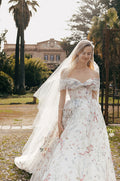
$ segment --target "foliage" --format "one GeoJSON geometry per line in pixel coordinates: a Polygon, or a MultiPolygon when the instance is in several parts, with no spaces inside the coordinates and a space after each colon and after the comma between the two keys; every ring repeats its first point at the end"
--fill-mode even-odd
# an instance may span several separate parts
{"type": "Polygon", "coordinates": [[[32,17],[32,13],[31,9],[35,11],[37,11],[36,6],[39,6],[37,2],[37,1],[24,0],[18,1],[20,0],[9,0],[9,3],[13,3],[13,5],[9,8],[9,12],[12,11],[14,18],[17,29],[16,47],[15,54],[15,91],[21,93],[19,94],[24,94],[25,92],[25,74],[24,57],[24,31],[27,27],[29,23],[30,19],[31,15],[32,17]],[[19,51],[20,53],[20,64],[19,61],[19,51]],[[20,47],[19,45],[20,42],[20,47]],[[20,52],[19,50],[20,48],[20,52]]]}
{"type": "MultiPolygon", "coordinates": [[[[103,42],[104,38],[104,30],[107,26],[107,29],[111,30],[114,29],[119,29],[120,23],[119,19],[116,12],[115,8],[111,8],[104,14],[100,16],[102,17],[93,17],[92,22],[92,26],[90,30],[89,29],[88,39],[94,42],[95,48],[95,53],[99,55],[102,59],[103,58],[104,46],[103,42]]],[[[114,68],[119,74],[119,68],[118,64],[119,58],[119,51],[116,46],[117,45],[120,38],[120,33],[119,31],[114,34],[111,34],[110,39],[109,46],[109,50],[110,64],[111,72],[114,68]]]]}
{"type": "Polygon", "coordinates": [[[29,59],[25,59],[25,72],[26,82],[26,86],[29,88],[36,86],[40,86],[49,76],[51,72],[47,67],[47,66],[42,60],[35,58],[31,58],[29,59]]]}
{"type": "MultiPolygon", "coordinates": [[[[51,72],[47,67],[47,66],[41,59],[37,58],[25,58],[25,76],[26,82],[25,84],[27,88],[31,88],[37,86],[36,88],[38,88],[38,86],[39,86],[48,78],[51,73],[51,72]]],[[[12,77],[15,83],[15,59],[14,55],[12,55],[8,57],[7,58],[5,54],[4,55],[3,60],[0,56],[1,61],[2,59],[0,66],[1,70],[7,74],[11,77],[12,77]]]]}
{"type": "Polygon", "coordinates": [[[23,21],[24,20],[23,26],[24,24],[24,30],[26,29],[29,23],[30,19],[31,15],[32,17],[32,11],[28,8],[32,7],[34,11],[38,11],[37,10],[35,6],[39,6],[37,2],[36,1],[32,1],[31,3],[31,1],[21,0],[22,1],[16,0],[9,0],[9,3],[13,3],[15,5],[13,5],[9,8],[9,12],[12,11],[16,25],[17,28],[20,28],[21,31],[22,20],[22,16],[24,17],[23,21]]]}
{"type": "Polygon", "coordinates": [[[7,74],[2,71],[0,71],[0,93],[6,93],[11,94],[13,91],[14,86],[13,79],[7,74]]]}
{"type": "Polygon", "coordinates": [[[1,70],[7,74],[14,79],[15,77],[14,78],[15,75],[14,70],[15,66],[15,62],[14,55],[12,55],[8,57],[7,57],[5,53],[3,53],[5,52],[1,53],[0,60],[0,70],[1,70]]]}
{"type": "Polygon", "coordinates": [[[70,40],[66,38],[63,38],[60,44],[63,49],[64,50],[65,50],[67,56],[69,56],[73,49],[76,45],[78,43],[71,44],[70,40]]]}
{"type": "Polygon", "coordinates": [[[102,4],[101,6],[101,0],[92,0],[94,1],[88,0],[83,0],[79,2],[78,3],[78,7],[79,5],[78,9],[75,14],[73,14],[71,19],[70,20],[69,24],[72,34],[70,38],[69,37],[70,41],[74,41],[77,42],[81,40],[82,39],[87,37],[88,31],[91,26],[91,20],[93,16],[99,16],[101,12],[103,9],[101,8],[102,4]]]}
{"type": "Polygon", "coordinates": [[[77,11],[73,14],[70,20],[68,25],[70,28],[71,32],[71,36],[70,37],[66,37],[71,41],[77,42],[80,41],[82,39],[87,37],[89,30],[91,27],[91,21],[94,16],[96,16],[98,18],[109,9],[111,8],[115,8],[118,14],[119,20],[120,18],[120,0],[86,0],[82,0],[79,2],[78,0],[78,7],[77,11]]]}
{"type": "Polygon", "coordinates": [[[94,16],[92,19],[92,26],[89,31],[88,38],[90,40],[94,42],[96,53],[102,56],[103,39],[104,37],[104,30],[106,27],[110,29],[116,28],[119,29],[119,23],[120,25],[116,10],[114,8],[110,8],[107,12],[103,14],[99,17],[98,16],[94,16]]]}
{"type": "Polygon", "coordinates": [[[107,127],[107,130],[109,137],[113,137],[115,132],[115,129],[114,129],[107,127]]]}
{"type": "Polygon", "coordinates": [[[119,20],[120,18],[120,0],[101,0],[102,5],[103,4],[106,9],[113,8],[115,8],[118,14],[119,20]]]}
{"type": "Polygon", "coordinates": [[[2,42],[6,41],[5,40],[5,36],[7,32],[7,30],[4,30],[3,33],[0,34],[0,50],[1,52],[1,48],[2,42]]]}

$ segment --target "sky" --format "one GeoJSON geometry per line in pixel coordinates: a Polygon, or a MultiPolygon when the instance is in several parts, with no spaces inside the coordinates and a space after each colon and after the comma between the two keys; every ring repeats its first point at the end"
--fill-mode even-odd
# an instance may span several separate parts
{"type": "MultiPolygon", "coordinates": [[[[62,40],[60,39],[70,35],[70,31],[68,25],[68,21],[76,11],[78,6],[77,1],[79,0],[37,0],[40,6],[34,14],[34,11],[29,24],[29,25],[25,31],[25,43],[28,44],[33,44],[53,38],[57,40],[62,40]]],[[[7,43],[14,43],[16,42],[16,38],[17,30],[14,21],[12,13],[9,13],[9,10],[8,10],[11,5],[9,4],[8,6],[8,0],[3,0],[0,9],[0,33],[5,29],[9,30],[6,36],[7,43]]]]}

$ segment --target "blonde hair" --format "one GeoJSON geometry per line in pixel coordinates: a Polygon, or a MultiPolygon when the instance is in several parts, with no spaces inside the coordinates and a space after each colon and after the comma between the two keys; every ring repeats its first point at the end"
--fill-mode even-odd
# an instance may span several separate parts
{"type": "Polygon", "coordinates": [[[90,69],[94,69],[94,47],[90,41],[86,40],[83,40],[79,42],[75,49],[75,51],[72,57],[71,64],[73,65],[70,67],[73,67],[73,69],[76,64],[76,62],[80,53],[83,52],[84,48],[88,47],[89,45],[92,49],[92,54],[91,59],[87,64],[87,65],[90,69]]]}

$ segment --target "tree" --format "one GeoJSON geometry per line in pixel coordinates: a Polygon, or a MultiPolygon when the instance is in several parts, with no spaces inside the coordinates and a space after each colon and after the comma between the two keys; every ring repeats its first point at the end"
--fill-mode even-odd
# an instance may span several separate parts
{"type": "Polygon", "coordinates": [[[78,8],[77,12],[74,14],[73,15],[71,19],[70,18],[70,23],[69,25],[72,32],[72,34],[70,40],[72,40],[76,42],[80,40],[85,37],[87,37],[89,28],[91,27],[91,20],[93,16],[99,16],[102,10],[101,0],[82,0],[82,2],[78,2],[79,7],[78,8]]]}
{"type": "Polygon", "coordinates": [[[115,28],[119,29],[120,22],[116,11],[115,8],[110,8],[108,11],[99,17],[96,16],[92,18],[92,26],[89,30],[88,37],[88,39],[94,42],[95,48],[96,53],[100,55],[101,57],[102,55],[103,40],[104,36],[104,29],[107,28],[111,29],[115,28]]]}
{"type": "MultiPolygon", "coordinates": [[[[95,48],[95,53],[99,55],[100,55],[101,58],[103,58],[102,56],[105,48],[103,43],[104,37],[104,32],[105,28],[109,29],[111,33],[112,31],[112,30],[117,29],[119,30],[120,24],[119,17],[118,19],[117,11],[114,9],[116,8],[110,8],[107,12],[100,17],[93,17],[92,22],[92,26],[90,30],[89,29],[88,39],[94,42],[95,48]]],[[[119,71],[120,71],[118,64],[119,60],[119,49],[118,44],[120,40],[120,31],[118,31],[118,32],[110,34],[109,47],[109,56],[108,54],[109,59],[110,73],[111,71],[110,77],[111,81],[113,78],[115,83],[117,78],[118,79],[117,75],[119,75],[119,71]]]]}
{"type": "Polygon", "coordinates": [[[14,18],[17,29],[16,47],[15,54],[15,78],[16,76],[15,83],[15,88],[17,92],[19,90],[20,93],[24,93],[25,91],[25,75],[24,58],[24,31],[28,26],[30,19],[30,18],[32,15],[32,10],[31,12],[30,7],[35,11],[37,11],[36,6],[39,6],[37,2],[35,0],[29,1],[31,0],[10,0],[9,3],[15,3],[15,5],[13,5],[9,8],[9,12],[12,11],[14,18]],[[20,43],[20,67],[19,64],[19,41],[20,43]]]}
{"type": "Polygon", "coordinates": [[[107,9],[114,7],[116,10],[119,18],[120,20],[120,0],[101,0],[101,2],[105,7],[107,9]]]}
{"type": "Polygon", "coordinates": [[[63,38],[61,42],[60,43],[60,44],[63,49],[64,51],[65,49],[66,55],[67,56],[69,56],[73,49],[76,45],[78,43],[71,44],[70,40],[66,38],[63,38]]]}
{"type": "Polygon", "coordinates": [[[6,41],[5,40],[5,36],[8,31],[6,30],[4,30],[3,33],[0,34],[0,50],[1,52],[1,48],[2,42],[6,41]]]}

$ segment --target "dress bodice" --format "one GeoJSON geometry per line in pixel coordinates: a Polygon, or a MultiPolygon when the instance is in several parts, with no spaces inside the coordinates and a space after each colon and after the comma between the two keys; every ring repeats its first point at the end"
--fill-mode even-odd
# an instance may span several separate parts
{"type": "Polygon", "coordinates": [[[83,98],[87,100],[93,99],[92,98],[92,91],[95,90],[93,91],[98,91],[100,86],[100,82],[99,78],[89,79],[83,83],[78,80],[79,79],[71,78],[67,78],[65,79],[61,79],[60,82],[60,90],[64,90],[64,89],[68,90],[68,94],[69,94],[71,100],[76,99],[83,99],[83,98]]]}

